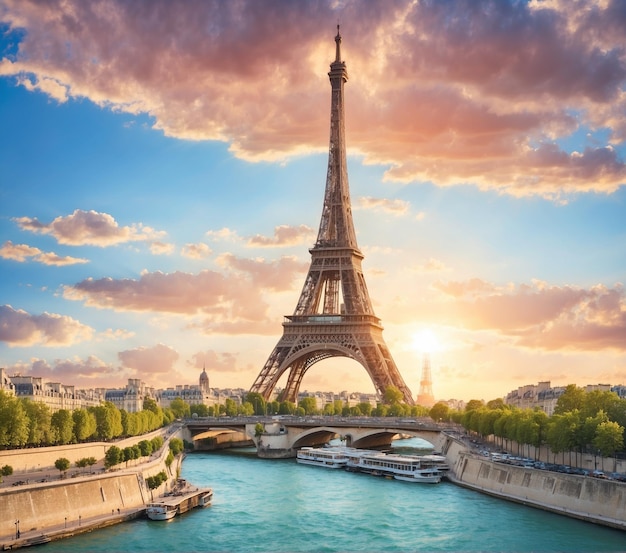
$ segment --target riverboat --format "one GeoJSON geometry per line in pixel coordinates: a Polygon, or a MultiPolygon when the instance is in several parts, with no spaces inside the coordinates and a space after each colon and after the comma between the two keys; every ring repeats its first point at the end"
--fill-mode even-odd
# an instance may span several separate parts
{"type": "Polygon", "coordinates": [[[155,503],[149,503],[146,508],[146,513],[147,517],[151,520],[169,520],[175,517],[178,512],[178,505],[174,504],[169,504],[157,502],[155,503]]]}
{"type": "Polygon", "coordinates": [[[423,467],[426,468],[436,468],[444,477],[450,470],[450,466],[448,465],[446,457],[442,455],[432,454],[428,454],[419,456],[423,467]]]}
{"type": "Polygon", "coordinates": [[[424,467],[419,457],[415,457],[393,454],[385,454],[378,452],[373,453],[369,452],[349,456],[347,466],[349,470],[367,473],[374,475],[391,477],[397,480],[419,483],[428,483],[435,484],[441,481],[441,472],[433,467],[424,467]]]}
{"type": "Polygon", "coordinates": [[[202,508],[210,505],[213,497],[213,490],[210,488],[191,488],[184,480],[180,480],[179,486],[173,491],[168,493],[160,499],[147,504],[146,509],[146,514],[149,519],[154,520],[170,520],[179,514],[183,514],[192,509],[198,507],[202,508]]]}
{"type": "Polygon", "coordinates": [[[312,448],[314,447],[304,447],[297,451],[296,459],[298,463],[335,469],[346,468],[348,460],[348,448],[342,447],[312,448]]]}

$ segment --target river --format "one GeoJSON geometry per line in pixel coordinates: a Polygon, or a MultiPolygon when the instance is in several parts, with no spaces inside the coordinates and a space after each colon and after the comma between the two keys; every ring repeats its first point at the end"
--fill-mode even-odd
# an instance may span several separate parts
{"type": "Polygon", "coordinates": [[[295,460],[260,460],[252,450],[230,450],[225,452],[195,453],[188,455],[184,462],[182,476],[194,484],[213,487],[215,493],[212,506],[191,511],[168,522],[158,522],[141,519],[45,545],[46,552],[244,552],[497,552],[597,552],[626,550],[626,533],[492,498],[446,482],[436,485],[405,483],[371,476],[296,464],[295,460]]]}

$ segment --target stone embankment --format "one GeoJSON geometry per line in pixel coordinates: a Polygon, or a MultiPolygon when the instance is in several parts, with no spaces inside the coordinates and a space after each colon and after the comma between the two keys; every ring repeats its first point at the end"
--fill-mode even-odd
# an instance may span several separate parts
{"type": "MultiPolygon", "coordinates": [[[[161,451],[131,466],[112,471],[85,475],[78,473],[75,478],[38,482],[33,479],[27,484],[0,487],[0,549],[12,549],[70,536],[135,518],[144,514],[146,504],[152,500],[153,496],[165,491],[177,476],[183,458],[179,456],[169,468],[164,463],[170,448],[167,439],[161,451]],[[145,479],[165,469],[169,480],[158,489],[151,492],[148,488],[145,479]]],[[[33,450],[32,454],[37,456],[36,460],[24,459],[25,467],[36,467],[37,475],[47,471],[54,471],[54,460],[62,456],[76,460],[89,455],[83,447],[77,446],[77,451],[67,448],[51,451],[57,448],[47,448],[46,452],[33,450]]],[[[17,478],[24,478],[33,472],[17,473],[17,478]]],[[[90,452],[102,448],[100,444],[91,446],[90,452]]],[[[7,464],[6,455],[1,455],[0,463],[7,464]]],[[[27,458],[31,455],[29,451],[22,450],[22,455],[27,458]]],[[[100,459],[104,456],[101,449],[100,459]]]]}
{"type": "Polygon", "coordinates": [[[619,529],[626,530],[626,484],[621,482],[590,477],[566,474],[500,463],[473,452],[462,442],[455,438],[448,436],[441,449],[445,453],[452,470],[449,478],[456,484],[497,497],[586,521],[619,529]]]}

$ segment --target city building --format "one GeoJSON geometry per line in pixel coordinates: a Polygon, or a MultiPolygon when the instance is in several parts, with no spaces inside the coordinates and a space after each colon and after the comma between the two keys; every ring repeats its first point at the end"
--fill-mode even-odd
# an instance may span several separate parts
{"type": "MultiPolygon", "coordinates": [[[[522,409],[532,409],[539,408],[549,416],[553,414],[559,398],[566,391],[566,386],[551,387],[550,381],[544,381],[534,385],[524,385],[508,393],[504,399],[505,404],[513,406],[522,409]]],[[[622,386],[612,386],[608,384],[583,385],[584,392],[589,392],[597,390],[602,391],[615,391],[621,397],[626,397],[626,387],[622,386]]]]}

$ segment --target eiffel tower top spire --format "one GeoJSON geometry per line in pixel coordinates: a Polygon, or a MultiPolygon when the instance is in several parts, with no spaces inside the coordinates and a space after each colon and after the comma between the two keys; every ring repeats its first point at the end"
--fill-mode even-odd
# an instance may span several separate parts
{"type": "Polygon", "coordinates": [[[329,77],[331,84],[331,114],[329,159],[325,195],[321,221],[315,247],[327,248],[332,247],[353,249],[359,255],[351,209],[347,168],[346,153],[344,110],[344,84],[349,79],[345,62],[341,60],[341,35],[337,24],[336,47],[336,56],[330,67],[329,77]]]}

